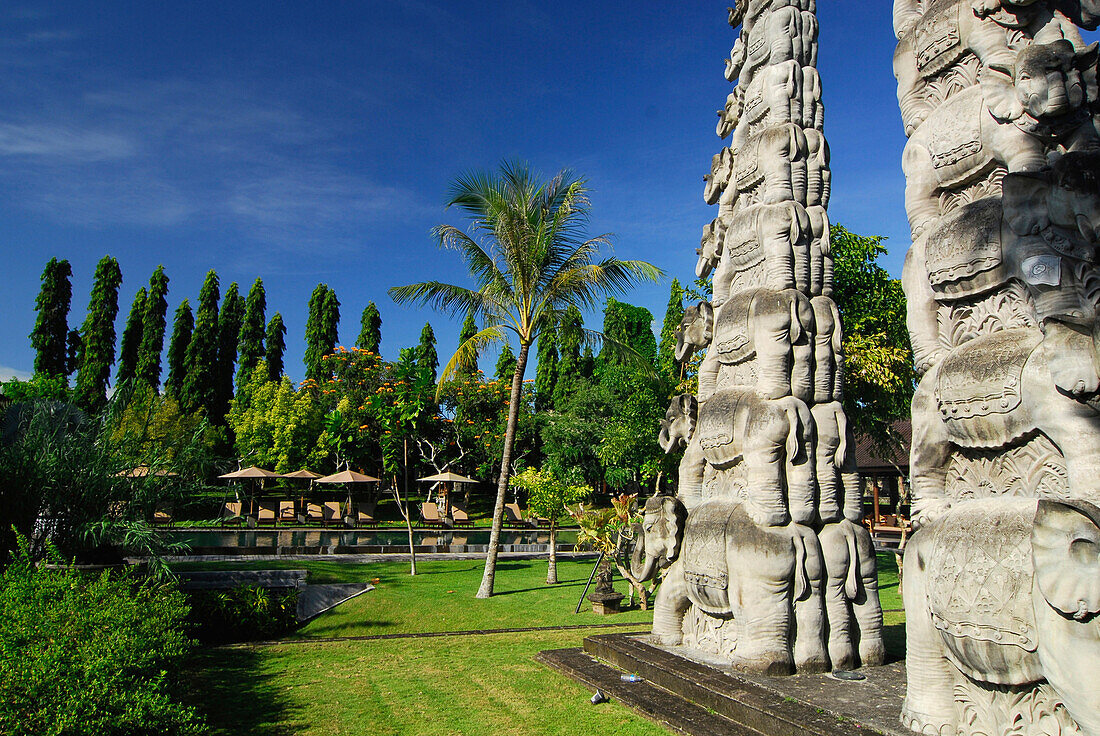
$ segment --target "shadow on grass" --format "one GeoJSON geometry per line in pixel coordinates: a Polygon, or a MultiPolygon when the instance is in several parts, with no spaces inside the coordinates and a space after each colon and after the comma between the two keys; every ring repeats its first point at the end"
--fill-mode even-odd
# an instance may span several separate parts
{"type": "Polygon", "coordinates": [[[887,658],[887,663],[905,660],[906,644],[905,623],[896,623],[898,624],[885,625],[883,632],[887,658]]]}
{"type": "Polygon", "coordinates": [[[187,679],[189,684],[184,699],[205,716],[214,736],[248,734],[259,736],[290,736],[298,731],[287,723],[293,715],[291,709],[281,700],[275,678],[264,671],[261,651],[249,648],[232,649],[222,648],[206,648],[198,650],[188,666],[187,679]]]}
{"type": "Polygon", "coordinates": [[[356,621],[352,624],[335,621],[330,624],[316,624],[319,619],[315,619],[308,625],[308,631],[304,626],[283,638],[292,639],[305,639],[384,634],[388,633],[383,629],[396,626],[398,622],[369,620],[363,621],[356,621]]]}

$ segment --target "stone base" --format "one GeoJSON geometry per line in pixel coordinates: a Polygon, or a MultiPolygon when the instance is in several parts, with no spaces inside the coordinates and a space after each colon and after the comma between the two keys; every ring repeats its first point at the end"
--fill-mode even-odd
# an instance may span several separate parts
{"type": "Polygon", "coordinates": [[[598,615],[607,615],[620,612],[620,604],[625,596],[613,591],[603,593],[597,592],[589,595],[588,598],[592,603],[592,611],[598,615]]]}
{"type": "Polygon", "coordinates": [[[702,736],[721,734],[784,736],[852,736],[874,732],[895,736],[912,736],[898,721],[905,690],[904,661],[858,671],[867,679],[855,681],[840,680],[830,675],[802,675],[786,677],[749,676],[683,656],[679,651],[650,644],[646,634],[609,634],[585,638],[583,651],[578,649],[540,652],[538,660],[604,693],[677,733],[702,736]],[[639,674],[644,680],[636,683],[620,681],[622,672],[639,674]]]}

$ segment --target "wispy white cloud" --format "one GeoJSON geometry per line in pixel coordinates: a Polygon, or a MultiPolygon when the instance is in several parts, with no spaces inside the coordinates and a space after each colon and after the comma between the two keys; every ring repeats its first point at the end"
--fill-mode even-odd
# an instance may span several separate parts
{"type": "Polygon", "coordinates": [[[13,379],[17,379],[25,381],[30,379],[32,375],[31,371],[22,370],[4,365],[0,365],[0,381],[7,381],[13,379]]]}
{"type": "Polygon", "coordinates": [[[0,156],[45,157],[75,163],[80,163],[132,157],[138,148],[133,141],[121,135],[97,131],[63,127],[51,124],[26,124],[0,123],[0,156]]]}

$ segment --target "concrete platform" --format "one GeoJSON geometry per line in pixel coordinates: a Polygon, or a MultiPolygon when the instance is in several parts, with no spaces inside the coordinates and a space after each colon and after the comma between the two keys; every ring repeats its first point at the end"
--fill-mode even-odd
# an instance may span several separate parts
{"type": "Polygon", "coordinates": [[[541,652],[536,659],[594,688],[598,689],[674,732],[694,736],[760,734],[764,736],[853,736],[870,732],[894,736],[911,736],[898,721],[905,684],[903,662],[861,670],[867,679],[856,681],[839,680],[830,675],[808,675],[788,677],[769,677],[742,675],[649,643],[646,634],[607,634],[585,638],[584,648],[541,652]],[[640,675],[644,681],[634,683],[621,681],[623,672],[640,675]]]}

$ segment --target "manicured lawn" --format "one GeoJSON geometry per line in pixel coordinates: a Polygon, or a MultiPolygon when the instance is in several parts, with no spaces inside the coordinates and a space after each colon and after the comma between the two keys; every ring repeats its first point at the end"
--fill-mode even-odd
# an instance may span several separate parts
{"type": "MultiPolygon", "coordinates": [[[[589,690],[532,661],[536,651],[580,645],[583,638],[599,629],[358,641],[323,641],[329,637],[625,622],[648,628],[652,612],[630,611],[611,617],[572,613],[594,560],[560,560],[558,586],[545,586],[546,560],[500,560],[496,596],[488,600],[474,599],[482,568],[481,560],[421,560],[419,576],[409,577],[407,561],[354,564],[326,560],[189,565],[185,568],[309,568],[312,582],[378,581],[375,589],[310,622],[288,638],[317,638],[317,643],[294,643],[204,650],[195,658],[190,675],[192,701],[207,714],[216,734],[304,735],[367,734],[380,736],[501,735],[603,733],[627,736],[668,733],[615,703],[591,706],[589,690]]],[[[884,609],[901,609],[893,555],[879,555],[881,597],[884,609]]],[[[886,613],[887,641],[892,657],[904,656],[904,615],[886,613]]]]}
{"type": "MultiPolygon", "coordinates": [[[[546,586],[546,561],[501,559],[497,566],[496,593],[492,599],[474,599],[483,571],[483,560],[433,560],[424,556],[418,560],[418,576],[410,577],[408,561],[351,564],[334,561],[287,561],[240,564],[212,564],[178,565],[175,569],[202,569],[309,568],[311,583],[368,582],[378,577],[376,588],[311,621],[291,636],[295,638],[326,637],[570,625],[616,622],[652,622],[652,613],[635,610],[608,617],[594,615],[587,601],[580,614],[573,613],[594,564],[595,559],[559,560],[559,585],[546,586]]],[[[627,586],[617,579],[617,589],[626,594],[627,586]]]]}

